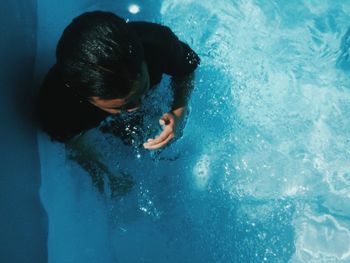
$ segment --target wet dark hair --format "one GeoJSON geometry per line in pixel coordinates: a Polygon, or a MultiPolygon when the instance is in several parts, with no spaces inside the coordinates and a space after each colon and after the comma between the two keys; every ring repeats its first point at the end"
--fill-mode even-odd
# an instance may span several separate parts
{"type": "Polygon", "coordinates": [[[93,12],[87,12],[75,18],[65,29],[58,43],[56,50],[56,55],[57,65],[66,86],[71,89],[77,94],[85,98],[96,96],[104,99],[123,98],[127,96],[132,90],[132,84],[138,77],[141,72],[143,57],[143,49],[141,43],[136,35],[128,28],[125,20],[110,12],[95,11],[93,12]]]}

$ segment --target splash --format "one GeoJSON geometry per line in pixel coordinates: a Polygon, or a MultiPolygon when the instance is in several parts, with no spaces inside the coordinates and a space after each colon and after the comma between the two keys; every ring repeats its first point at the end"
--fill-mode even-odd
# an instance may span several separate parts
{"type": "MultiPolygon", "coordinates": [[[[197,91],[192,98],[192,108],[199,107],[198,111],[194,110],[192,119],[202,136],[204,155],[199,159],[193,171],[196,180],[201,180],[201,187],[209,187],[206,180],[209,169],[211,179],[235,201],[239,200],[245,215],[262,222],[266,216],[282,212],[284,206],[271,206],[276,202],[281,204],[286,201],[295,209],[289,223],[294,229],[295,234],[292,240],[284,239],[285,245],[294,241],[296,245],[292,252],[290,262],[346,262],[350,261],[349,252],[349,212],[344,205],[350,201],[349,152],[349,131],[350,80],[346,65],[348,50],[348,4],[326,1],[317,4],[313,1],[296,1],[284,4],[273,1],[205,1],[180,0],[176,1],[164,1],[161,10],[163,22],[172,28],[192,45],[203,59],[197,91]],[[251,205],[252,200],[256,202],[253,209],[248,209],[251,205]],[[207,121],[200,122],[201,117],[207,121]],[[261,216],[256,217],[257,210],[261,216]],[[210,163],[210,169],[205,164],[210,163]]],[[[272,257],[261,257],[259,262],[273,258],[273,262],[280,262],[283,254],[280,250],[272,257]]],[[[273,224],[277,222],[270,222],[272,230],[273,224]]]]}

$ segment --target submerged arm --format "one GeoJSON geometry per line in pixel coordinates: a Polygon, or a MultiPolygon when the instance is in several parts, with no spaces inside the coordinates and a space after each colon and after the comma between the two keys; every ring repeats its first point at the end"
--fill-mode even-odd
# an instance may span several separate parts
{"type": "Polygon", "coordinates": [[[66,144],[66,148],[68,151],[68,155],[69,159],[73,160],[78,163],[81,167],[89,173],[95,186],[99,189],[100,192],[103,192],[104,186],[104,182],[103,178],[105,174],[110,175],[110,172],[106,165],[102,163],[100,154],[96,150],[93,146],[89,144],[85,134],[82,134],[72,139],[66,144]]]}
{"type": "Polygon", "coordinates": [[[183,118],[186,112],[188,100],[193,89],[194,85],[194,74],[193,72],[183,77],[173,77],[171,85],[174,91],[174,98],[171,110],[170,112],[164,114],[161,118],[159,122],[163,129],[162,133],[154,139],[150,139],[144,144],[144,148],[152,150],[161,148],[170,142],[176,135],[176,130],[183,118]]]}
{"type": "Polygon", "coordinates": [[[76,162],[85,170],[89,173],[92,179],[93,183],[98,189],[100,192],[104,192],[104,177],[107,176],[109,182],[111,193],[113,197],[127,194],[130,190],[134,184],[132,178],[128,175],[124,173],[121,173],[116,176],[112,174],[108,167],[102,162],[102,157],[100,153],[96,150],[94,146],[90,144],[84,133],[72,139],[66,144],[66,148],[68,151],[68,155],[70,159],[76,162]]]}
{"type": "Polygon", "coordinates": [[[174,99],[171,112],[178,118],[182,117],[182,116],[185,111],[187,107],[188,100],[193,89],[194,85],[194,72],[193,72],[183,77],[174,77],[172,78],[172,82],[171,84],[174,90],[174,99]]]}

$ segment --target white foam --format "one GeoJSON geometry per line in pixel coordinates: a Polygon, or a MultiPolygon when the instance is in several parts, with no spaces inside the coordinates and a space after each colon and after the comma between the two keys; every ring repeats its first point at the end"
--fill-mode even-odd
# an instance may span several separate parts
{"type": "Polygon", "coordinates": [[[194,180],[196,185],[200,190],[204,190],[208,184],[210,177],[211,173],[210,172],[210,157],[206,154],[202,154],[199,159],[195,165],[193,169],[194,180]]]}
{"type": "Polygon", "coordinates": [[[295,225],[297,234],[296,245],[296,252],[291,262],[310,262],[310,258],[314,262],[349,262],[350,258],[350,235],[349,226],[339,222],[336,218],[328,214],[324,214],[318,215],[312,211],[310,207],[305,207],[306,211],[302,217],[296,219],[295,225]]]}

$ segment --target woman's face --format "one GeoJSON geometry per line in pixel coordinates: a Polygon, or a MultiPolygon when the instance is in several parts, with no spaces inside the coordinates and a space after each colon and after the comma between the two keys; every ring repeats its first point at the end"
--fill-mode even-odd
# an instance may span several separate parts
{"type": "Polygon", "coordinates": [[[150,87],[150,82],[148,70],[147,66],[145,62],[143,62],[142,67],[141,75],[139,79],[134,82],[132,91],[129,95],[124,98],[108,99],[103,99],[97,96],[93,96],[89,98],[89,102],[101,109],[111,114],[118,114],[124,111],[131,112],[137,110],[140,106],[141,101],[141,97],[147,92],[150,87]]]}

